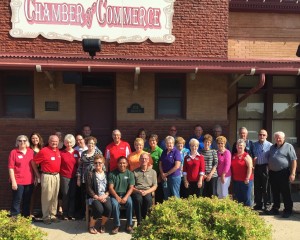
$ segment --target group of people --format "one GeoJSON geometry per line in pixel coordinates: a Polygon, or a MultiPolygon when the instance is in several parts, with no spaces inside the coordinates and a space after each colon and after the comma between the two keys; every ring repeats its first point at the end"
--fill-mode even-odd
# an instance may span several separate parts
{"type": "Polygon", "coordinates": [[[120,229],[120,207],[125,206],[127,220],[126,231],[132,233],[132,221],[133,209],[136,216],[138,226],[146,216],[152,205],[167,199],[172,196],[186,198],[191,195],[207,197],[217,196],[221,199],[227,197],[231,185],[233,185],[232,197],[246,206],[252,206],[253,186],[254,184],[254,209],[259,210],[263,209],[274,215],[279,214],[281,194],[284,204],[283,217],[288,217],[292,214],[293,204],[291,196],[290,182],[295,180],[297,157],[293,146],[285,141],[285,136],[283,132],[275,132],[274,137],[275,143],[267,142],[267,131],[263,129],[259,131],[257,143],[247,139],[248,133],[245,127],[239,129],[239,138],[231,150],[228,141],[222,134],[222,126],[216,125],[213,130],[214,137],[209,134],[203,135],[203,130],[200,125],[194,126],[194,135],[186,141],[181,137],[177,136],[177,130],[175,126],[170,126],[169,135],[160,142],[157,134],[152,134],[147,137],[145,129],[140,129],[134,143],[135,151],[131,151],[130,144],[121,139],[121,132],[117,129],[112,132],[112,143],[106,146],[104,155],[97,146],[97,139],[91,135],[90,126],[83,127],[83,132],[75,136],[68,134],[61,140],[61,134],[54,134],[49,137],[47,146],[43,147],[43,141],[39,133],[34,133],[28,138],[24,135],[18,136],[16,140],[16,148],[12,150],[9,156],[8,166],[13,195],[12,199],[11,216],[21,214],[20,206],[22,201],[22,215],[28,216],[32,215],[32,207],[36,198],[36,189],[40,183],[43,220],[46,225],[57,221],[58,198],[62,199],[63,219],[75,219],[75,207],[76,189],[80,187],[82,208],[83,214],[87,203],[91,209],[91,215],[89,221],[89,230],[90,234],[104,233],[107,220],[112,216],[114,225],[111,234],[116,234],[120,229]],[[96,221],[101,218],[100,230],[95,228],[96,221]],[[273,207],[266,208],[271,200],[270,193],[272,193],[273,207]],[[64,144],[59,146],[60,142],[64,144]]]}

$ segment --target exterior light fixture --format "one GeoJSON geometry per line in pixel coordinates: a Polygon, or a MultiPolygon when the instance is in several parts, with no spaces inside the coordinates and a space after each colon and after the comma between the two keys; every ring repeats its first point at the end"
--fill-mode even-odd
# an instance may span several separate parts
{"type": "Polygon", "coordinates": [[[300,57],[300,46],[299,44],[296,54],[297,57],[300,57]]]}
{"type": "Polygon", "coordinates": [[[101,40],[99,39],[83,39],[82,42],[83,51],[86,52],[88,52],[92,59],[93,58],[94,58],[96,54],[96,52],[100,52],[101,50],[101,40]]]}

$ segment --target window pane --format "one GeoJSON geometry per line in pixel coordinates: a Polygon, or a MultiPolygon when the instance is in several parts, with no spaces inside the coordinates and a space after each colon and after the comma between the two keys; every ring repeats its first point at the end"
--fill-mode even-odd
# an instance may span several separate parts
{"type": "Polygon", "coordinates": [[[158,96],[161,97],[181,97],[181,80],[179,79],[162,79],[159,81],[159,85],[158,96]]]}
{"type": "Polygon", "coordinates": [[[6,114],[12,116],[16,114],[19,114],[32,115],[32,97],[30,96],[7,96],[6,99],[6,114]]]}
{"type": "Polygon", "coordinates": [[[273,142],[274,140],[273,136],[275,132],[280,131],[284,132],[286,137],[286,141],[292,144],[296,144],[297,142],[296,129],[296,121],[292,120],[273,120],[272,129],[272,138],[273,142]]]}
{"type": "Polygon", "coordinates": [[[158,100],[158,115],[169,115],[181,117],[181,99],[175,98],[161,98],[159,99],[158,100]]]}
{"type": "MultiPolygon", "coordinates": [[[[264,110],[264,106],[263,95],[258,94],[254,94],[250,96],[238,105],[238,118],[241,119],[263,119],[264,110]]],[[[243,95],[241,94],[238,96],[240,97],[243,95]]]]}
{"type": "Polygon", "coordinates": [[[238,86],[240,88],[251,88],[257,85],[259,81],[259,76],[244,76],[240,81],[239,79],[238,86]]]}
{"type": "Polygon", "coordinates": [[[253,141],[257,141],[258,139],[258,132],[262,127],[262,121],[260,120],[238,120],[237,123],[237,140],[239,137],[239,132],[238,132],[240,127],[246,127],[248,131],[248,139],[253,141]]]}
{"type": "Polygon", "coordinates": [[[273,87],[278,88],[292,88],[297,87],[297,83],[296,81],[297,77],[295,76],[273,76],[273,87]]]}
{"type": "Polygon", "coordinates": [[[29,83],[29,77],[27,76],[17,76],[11,75],[13,76],[8,76],[6,80],[4,85],[5,89],[5,94],[27,94],[31,93],[31,89],[32,87],[29,83]]]}
{"type": "Polygon", "coordinates": [[[297,98],[295,94],[274,94],[273,101],[273,118],[276,119],[281,119],[296,118],[297,109],[299,104],[297,101],[297,98]]]}

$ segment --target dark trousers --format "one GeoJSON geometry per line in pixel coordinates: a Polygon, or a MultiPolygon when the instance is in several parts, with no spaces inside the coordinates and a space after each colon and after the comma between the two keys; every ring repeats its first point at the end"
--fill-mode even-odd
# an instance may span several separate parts
{"type": "Polygon", "coordinates": [[[272,194],[273,198],[273,209],[277,209],[277,211],[280,207],[280,195],[282,195],[282,197],[284,205],[284,211],[287,212],[292,212],[293,206],[293,202],[291,196],[291,189],[289,179],[290,174],[290,170],[288,169],[289,168],[278,171],[269,171],[269,176],[271,187],[272,194]]]}
{"type": "Polygon", "coordinates": [[[108,197],[106,201],[107,202],[101,203],[100,201],[96,200],[92,201],[92,205],[91,203],[92,209],[92,216],[94,220],[101,218],[103,216],[107,217],[108,219],[111,215],[112,211],[112,206],[110,198],[108,197]]]}
{"type": "Polygon", "coordinates": [[[76,187],[76,177],[69,179],[71,178],[62,177],[61,175],[60,184],[60,191],[62,195],[62,202],[63,202],[62,206],[63,210],[63,215],[66,217],[75,217],[75,207],[76,187]]]}
{"type": "Polygon", "coordinates": [[[33,190],[33,184],[29,184],[31,185],[17,185],[17,190],[13,190],[12,203],[11,209],[10,211],[12,216],[16,216],[16,215],[20,214],[20,206],[22,201],[22,215],[26,217],[30,216],[30,207],[31,197],[33,190]]]}
{"type": "Polygon", "coordinates": [[[158,186],[155,192],[155,203],[162,203],[164,198],[163,191],[162,182],[160,182],[159,181],[158,186]]]}
{"type": "Polygon", "coordinates": [[[197,183],[199,182],[189,182],[189,187],[187,188],[185,188],[185,192],[187,197],[191,195],[196,195],[198,197],[202,196],[203,188],[204,187],[198,188],[198,184],[197,183]]]}
{"type": "Polygon", "coordinates": [[[212,177],[210,181],[204,181],[203,194],[204,197],[208,197],[217,196],[217,181],[218,177],[212,177]]]}
{"type": "Polygon", "coordinates": [[[139,224],[140,224],[143,218],[144,220],[148,212],[152,205],[152,197],[151,193],[147,194],[148,195],[143,196],[139,193],[134,192],[131,196],[133,200],[135,213],[136,215],[138,225],[139,224]]]}
{"type": "Polygon", "coordinates": [[[256,206],[262,207],[267,205],[268,198],[269,199],[267,190],[268,182],[268,173],[267,164],[264,164],[260,165],[255,165],[254,176],[254,200],[256,204],[256,206]]]}

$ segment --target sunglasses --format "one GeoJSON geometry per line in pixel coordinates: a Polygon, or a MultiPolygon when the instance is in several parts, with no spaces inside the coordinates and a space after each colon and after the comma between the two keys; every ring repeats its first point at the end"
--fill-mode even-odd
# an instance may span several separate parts
{"type": "Polygon", "coordinates": [[[101,162],[94,162],[94,165],[100,165],[104,163],[101,162]]]}
{"type": "Polygon", "coordinates": [[[259,136],[266,136],[266,134],[259,134],[259,136]]]}

